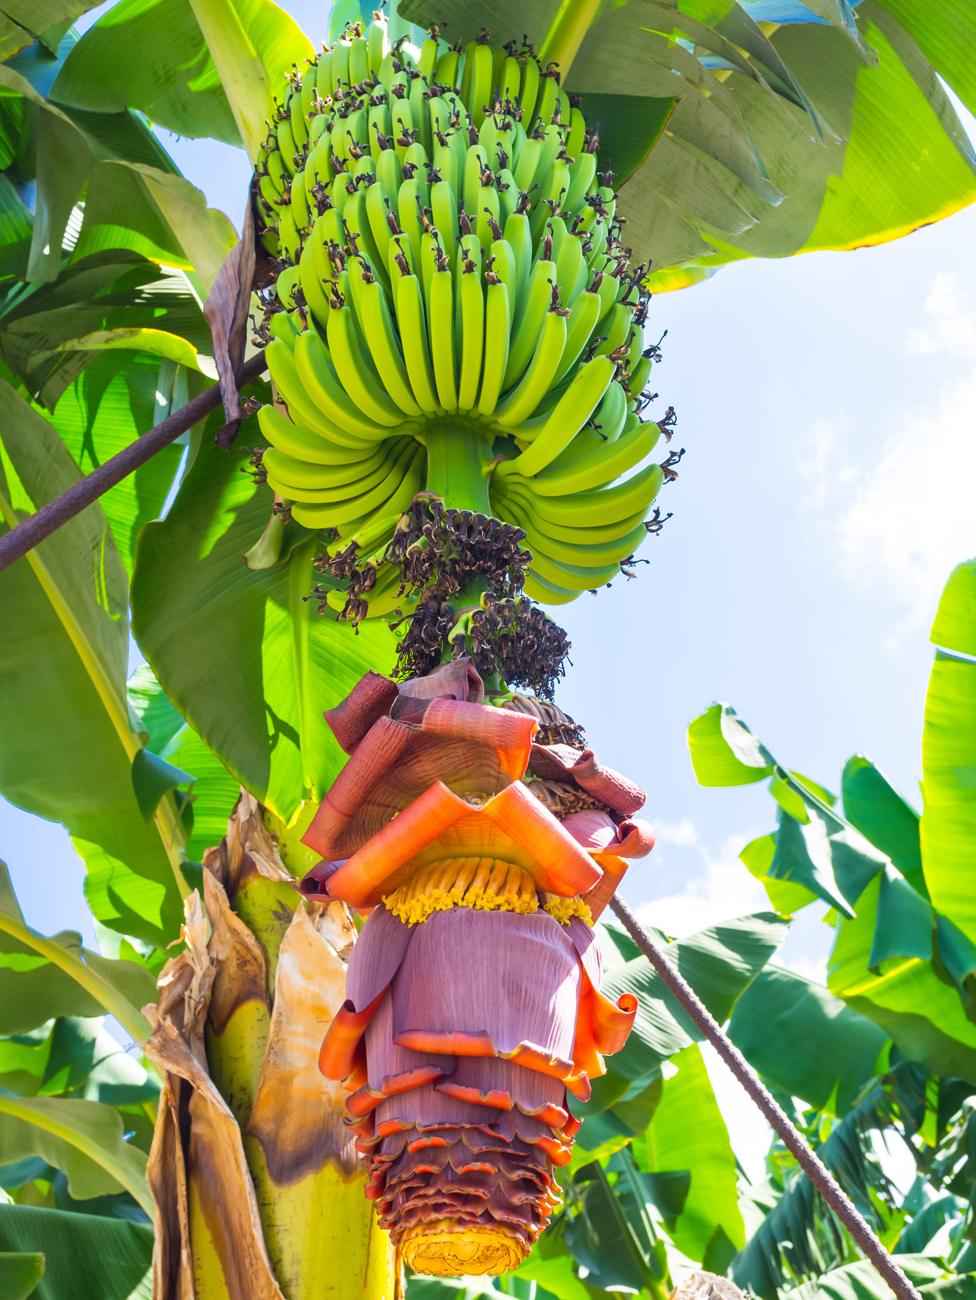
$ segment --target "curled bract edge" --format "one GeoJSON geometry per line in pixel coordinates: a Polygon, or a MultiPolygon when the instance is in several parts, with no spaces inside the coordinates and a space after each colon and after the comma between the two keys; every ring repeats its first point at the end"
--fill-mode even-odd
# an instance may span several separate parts
{"type": "Polygon", "coordinates": [[[367,914],[349,961],[347,996],[323,1041],[319,1068],[347,1089],[347,1121],[370,1171],[367,1192],[407,1263],[417,1271],[443,1275],[502,1273],[524,1260],[561,1198],[554,1169],[569,1162],[579,1123],[568,1101],[586,1102],[591,1080],[605,1072],[604,1055],[622,1048],[637,1012],[636,998],[625,994],[615,1002],[601,994],[601,956],[592,922],[608,903],[630,860],[653,848],[652,828],[633,817],[644,802],[644,792],[579,746],[537,743],[540,719],[526,708],[485,705],[483,683],[471,663],[460,659],[421,679],[398,684],[370,673],[326,719],[350,756],[303,838],[324,859],[302,881],[306,895],[338,898],[367,914]]]}

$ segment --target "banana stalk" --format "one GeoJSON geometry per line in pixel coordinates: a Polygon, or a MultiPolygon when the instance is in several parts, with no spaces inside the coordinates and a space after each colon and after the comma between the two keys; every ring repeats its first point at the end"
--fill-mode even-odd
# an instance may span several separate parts
{"type": "Polygon", "coordinates": [[[164,1072],[164,1089],[147,1173],[155,1204],[154,1300],[306,1300],[316,1298],[388,1300],[399,1288],[388,1234],[378,1227],[363,1193],[366,1180],[342,1117],[342,1090],[322,1077],[317,1061],[321,1041],[344,998],[345,964],[356,932],[342,903],[302,900],[252,797],[242,793],[222,844],[204,857],[204,900],[196,892],[188,898],[183,950],[160,975],[158,1002],[144,1010],[154,1030],[145,1050],[164,1072]]]}

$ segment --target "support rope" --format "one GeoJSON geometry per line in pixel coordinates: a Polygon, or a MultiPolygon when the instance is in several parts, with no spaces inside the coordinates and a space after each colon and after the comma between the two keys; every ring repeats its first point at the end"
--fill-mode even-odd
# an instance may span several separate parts
{"type": "Polygon", "coordinates": [[[792,1154],[817,1190],[898,1300],[920,1300],[919,1293],[819,1157],[759,1079],[757,1075],[683,977],[653,941],[624,902],[616,895],[611,901],[611,907],[643,954],[707,1039],[792,1154]]]}
{"type": "MultiPolygon", "coordinates": [[[[214,385],[187,403],[83,478],[73,484],[52,501],[43,506],[0,538],[0,571],[12,564],[141,466],[219,405],[221,394],[219,385],[214,385]]],[[[238,386],[242,388],[260,376],[267,367],[263,351],[249,360],[241,367],[237,377],[238,386]]]]}

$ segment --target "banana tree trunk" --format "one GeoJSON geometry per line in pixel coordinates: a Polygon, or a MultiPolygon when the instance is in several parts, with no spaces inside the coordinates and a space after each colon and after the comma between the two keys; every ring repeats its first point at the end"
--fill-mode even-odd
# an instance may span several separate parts
{"type": "Polygon", "coordinates": [[[356,933],[345,905],[334,901],[302,900],[252,797],[243,793],[232,815],[224,841],[204,857],[204,899],[195,892],[188,901],[184,951],[168,963],[160,977],[158,1002],[145,1010],[155,1030],[145,1049],[163,1071],[165,1083],[149,1165],[149,1182],[155,1202],[154,1300],[387,1300],[399,1290],[392,1247],[363,1194],[366,1178],[343,1115],[344,1092],[320,1074],[317,1057],[323,1037],[345,996],[345,967],[356,933]]]}

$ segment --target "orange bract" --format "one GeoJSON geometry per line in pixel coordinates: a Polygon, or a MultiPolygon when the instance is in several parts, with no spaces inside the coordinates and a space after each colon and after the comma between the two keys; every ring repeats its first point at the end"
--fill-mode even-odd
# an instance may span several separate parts
{"type": "Polygon", "coordinates": [[[648,826],[631,820],[644,796],[631,782],[599,766],[590,752],[535,743],[536,721],[525,713],[484,705],[477,673],[451,664],[439,683],[452,694],[436,695],[438,674],[398,688],[370,674],[329,719],[351,756],[304,839],[331,860],[312,870],[302,887],[370,912],[349,963],[347,996],[322,1044],[320,1069],[349,1089],[348,1118],[371,1173],[368,1191],[385,1226],[418,1268],[491,1272],[512,1267],[527,1253],[560,1198],[552,1170],[569,1162],[578,1122],[566,1098],[588,1099],[591,1079],[605,1072],[603,1056],[622,1047],[638,1009],[631,994],[613,1001],[600,993],[601,958],[589,914],[605,907],[630,858],[648,852],[654,841],[648,826]]]}

